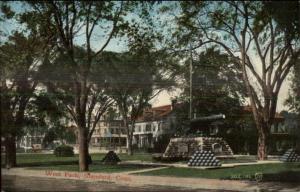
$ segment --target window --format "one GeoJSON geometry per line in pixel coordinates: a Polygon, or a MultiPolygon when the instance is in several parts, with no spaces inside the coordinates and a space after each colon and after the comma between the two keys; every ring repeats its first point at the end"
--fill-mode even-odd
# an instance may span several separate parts
{"type": "Polygon", "coordinates": [[[162,123],[160,123],[162,122],[158,123],[158,126],[157,131],[161,131],[161,129],[162,123]]]}
{"type": "Polygon", "coordinates": [[[138,132],[139,132],[140,126],[138,124],[135,128],[135,131],[138,132]]]}
{"type": "Polygon", "coordinates": [[[121,129],[121,134],[126,134],[126,132],[124,128],[121,129]]]}
{"type": "Polygon", "coordinates": [[[152,131],[151,130],[151,124],[146,124],[146,132],[152,131]]]}
{"type": "Polygon", "coordinates": [[[154,133],[156,129],[156,127],[153,123],[152,130],[154,133]]]}

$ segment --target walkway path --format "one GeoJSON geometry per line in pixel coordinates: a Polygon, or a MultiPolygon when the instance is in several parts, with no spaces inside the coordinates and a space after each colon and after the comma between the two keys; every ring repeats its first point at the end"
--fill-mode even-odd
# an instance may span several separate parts
{"type": "MultiPolygon", "coordinates": [[[[222,190],[245,191],[254,191],[262,189],[289,191],[300,191],[300,187],[299,184],[293,185],[295,184],[268,183],[259,183],[247,181],[239,181],[221,180],[215,179],[193,178],[164,177],[158,176],[151,176],[131,175],[129,174],[134,172],[136,173],[139,171],[132,171],[120,173],[81,172],[59,171],[31,170],[24,168],[14,168],[9,170],[5,169],[2,169],[2,177],[9,176],[34,177],[45,178],[67,179],[76,180],[90,181],[94,182],[98,181],[111,182],[120,185],[124,185],[130,187],[137,187],[154,186],[152,185],[160,186],[185,187],[191,189],[211,189],[222,190]]],[[[157,169],[162,169],[161,168],[156,168],[148,169],[147,171],[157,169]]],[[[142,171],[146,171],[146,170],[141,170],[142,171]]]]}
{"type": "MultiPolygon", "coordinates": [[[[120,191],[143,192],[149,191],[164,192],[170,192],[168,191],[177,192],[205,192],[208,190],[199,190],[183,188],[163,186],[150,186],[136,187],[132,187],[125,185],[121,185],[113,183],[103,182],[99,181],[93,182],[81,180],[75,180],[59,179],[51,178],[31,177],[9,176],[5,176],[1,181],[1,190],[6,192],[31,191],[53,191],[57,192],[68,191],[76,192],[74,191],[82,192],[93,191],[97,192],[104,191],[102,192],[120,191]]],[[[214,189],[213,192],[217,192],[214,189]]]]}
{"type": "Polygon", "coordinates": [[[188,163],[155,163],[143,161],[124,161],[121,163],[126,164],[136,164],[149,165],[153,165],[169,167],[179,167],[186,168],[203,169],[209,169],[222,168],[226,168],[238,166],[256,165],[259,164],[269,164],[280,163],[284,163],[278,160],[270,160],[268,161],[259,161],[251,162],[233,163],[225,163],[220,167],[214,167],[210,166],[206,167],[200,166],[202,167],[190,167],[186,164],[188,163]]]}

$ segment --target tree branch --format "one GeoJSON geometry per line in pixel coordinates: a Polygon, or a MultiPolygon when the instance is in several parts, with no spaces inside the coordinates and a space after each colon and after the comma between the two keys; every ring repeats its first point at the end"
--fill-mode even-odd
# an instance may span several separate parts
{"type": "Polygon", "coordinates": [[[121,2],[121,4],[120,8],[118,12],[114,18],[112,29],[106,41],[100,50],[96,52],[94,56],[96,56],[100,54],[106,47],[110,41],[114,34],[115,33],[117,24],[119,20],[120,15],[122,12],[123,6],[123,2],[121,2]]]}

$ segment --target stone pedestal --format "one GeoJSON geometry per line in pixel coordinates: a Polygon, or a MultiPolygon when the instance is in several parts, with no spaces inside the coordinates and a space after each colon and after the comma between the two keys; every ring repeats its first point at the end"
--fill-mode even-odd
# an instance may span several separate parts
{"type": "Polygon", "coordinates": [[[170,158],[180,158],[187,159],[191,157],[196,151],[210,151],[216,156],[230,156],[234,155],[230,147],[227,143],[226,141],[221,138],[217,137],[196,137],[192,138],[172,138],[169,143],[163,155],[163,157],[170,158]]]}

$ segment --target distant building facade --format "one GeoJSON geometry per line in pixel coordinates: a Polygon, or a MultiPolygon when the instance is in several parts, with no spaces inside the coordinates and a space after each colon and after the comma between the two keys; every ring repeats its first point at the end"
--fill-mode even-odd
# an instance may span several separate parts
{"type": "Polygon", "coordinates": [[[143,113],[143,115],[138,118],[135,124],[135,127],[133,135],[133,145],[138,148],[155,148],[155,145],[161,143],[159,142],[164,142],[168,143],[169,139],[175,131],[174,128],[175,120],[175,114],[173,111],[175,105],[165,105],[157,107],[150,108],[146,108],[143,113]]]}
{"type": "MultiPolygon", "coordinates": [[[[289,148],[294,148],[299,147],[299,143],[297,137],[300,133],[299,132],[299,121],[292,115],[285,114],[281,113],[276,113],[273,124],[271,126],[269,140],[269,144],[268,153],[272,155],[279,155],[285,152],[289,148]]],[[[240,146],[236,148],[238,148],[245,152],[252,154],[257,154],[257,140],[258,138],[256,126],[253,118],[251,106],[244,106],[242,115],[244,119],[247,119],[241,128],[240,132],[243,136],[243,142],[239,143],[239,142],[235,143],[240,146]]],[[[231,145],[235,145],[234,143],[231,145]]]]}
{"type": "Polygon", "coordinates": [[[122,120],[100,120],[96,126],[96,127],[91,138],[90,145],[92,147],[100,148],[100,150],[105,150],[103,151],[110,150],[114,150],[121,149],[126,150],[127,146],[127,139],[126,128],[122,120]]]}

